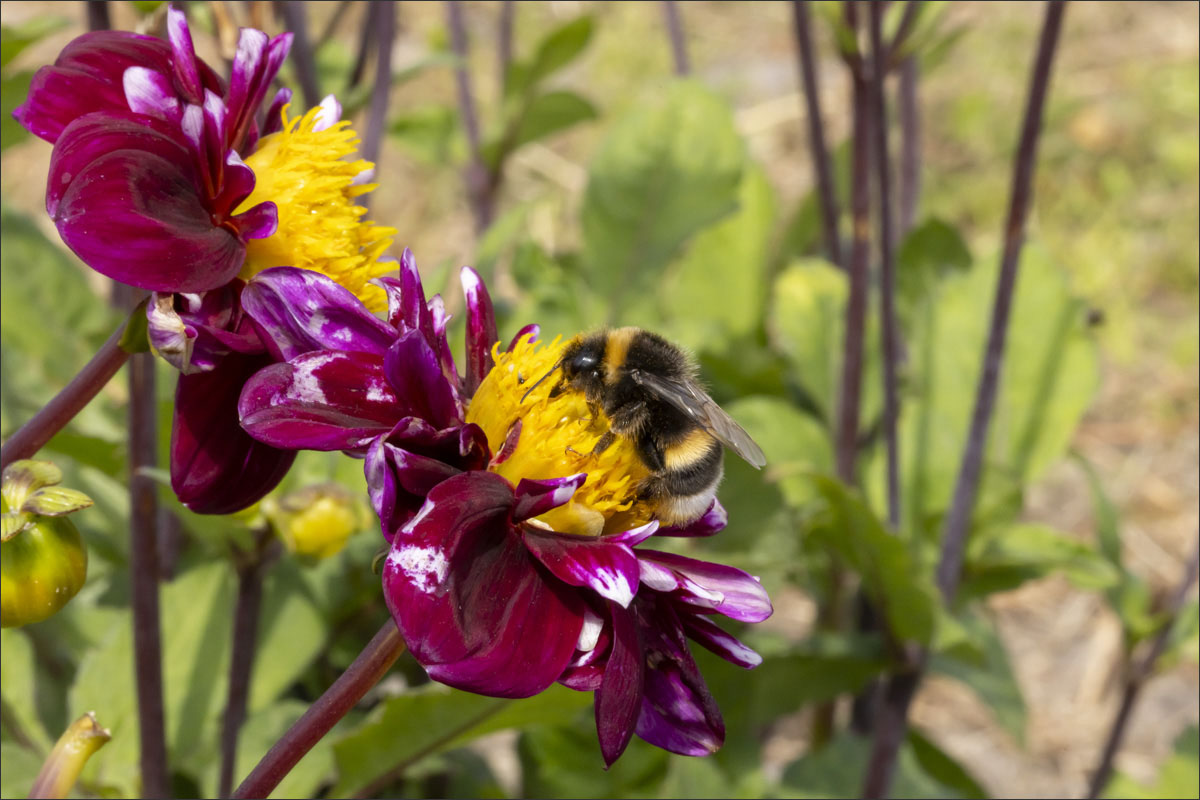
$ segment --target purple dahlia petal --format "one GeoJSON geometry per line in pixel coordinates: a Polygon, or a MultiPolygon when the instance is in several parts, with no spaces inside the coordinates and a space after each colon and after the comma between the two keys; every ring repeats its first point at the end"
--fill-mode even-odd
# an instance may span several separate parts
{"type": "Polygon", "coordinates": [[[484,471],[457,475],[433,488],[420,512],[395,536],[383,572],[384,597],[411,652],[434,679],[458,688],[496,697],[527,697],[542,691],[557,679],[569,662],[583,624],[584,606],[582,599],[557,581],[548,580],[523,546],[517,530],[507,522],[513,500],[511,486],[499,476],[484,471]]]}
{"type": "Polygon", "coordinates": [[[182,372],[189,374],[211,370],[230,352],[256,354],[264,352],[264,348],[254,328],[240,312],[238,298],[244,284],[236,279],[226,285],[205,293],[154,293],[147,307],[148,331],[150,342],[158,354],[182,372]]]}
{"type": "Polygon", "coordinates": [[[602,537],[604,541],[619,543],[632,547],[644,541],[654,534],[659,528],[659,524],[657,520],[652,521],[636,528],[631,529],[627,531],[609,535],[602,537]]]}
{"type": "Polygon", "coordinates": [[[610,604],[612,624],[612,650],[605,668],[601,684],[595,695],[594,709],[598,738],[606,767],[610,767],[623,753],[632,737],[640,713],[645,675],[645,657],[633,613],[610,604]]]}
{"type": "Polygon", "coordinates": [[[409,248],[405,248],[400,261],[399,279],[388,278],[378,279],[388,293],[389,303],[388,321],[398,330],[402,330],[406,327],[411,330],[419,330],[426,327],[422,322],[429,313],[425,299],[422,281],[413,254],[409,248]]]}
{"type": "Polygon", "coordinates": [[[245,384],[238,406],[243,427],[258,440],[281,448],[324,450],[351,450],[364,448],[376,437],[390,430],[399,413],[400,403],[387,384],[379,357],[360,353],[314,352],[302,355],[286,363],[273,365],[258,372],[245,384]]]}
{"type": "Polygon", "coordinates": [[[682,526],[667,526],[660,529],[657,535],[679,537],[704,537],[712,535],[726,528],[728,517],[727,512],[718,500],[714,498],[713,503],[703,515],[695,520],[682,526]]]}
{"type": "Polygon", "coordinates": [[[437,430],[426,421],[416,417],[406,417],[399,420],[386,437],[387,442],[409,451],[441,460],[467,471],[484,469],[488,463],[490,454],[485,433],[476,424],[470,424],[437,430]]]}
{"type": "MultiPolygon", "coordinates": [[[[214,171],[214,188],[219,194],[222,190],[223,164],[226,162],[226,153],[230,152],[225,143],[226,130],[228,114],[226,107],[220,96],[210,90],[205,90],[202,110],[204,115],[203,144],[207,162],[217,167],[214,171]]],[[[236,163],[243,164],[239,157],[236,163]]],[[[249,187],[252,191],[253,184],[249,187]]]]}
{"type": "Polygon", "coordinates": [[[464,380],[464,394],[470,398],[493,366],[492,346],[499,340],[493,306],[485,285],[476,271],[469,267],[462,267],[461,277],[467,309],[466,352],[466,374],[464,380]]]}
{"type": "Polygon", "coordinates": [[[115,280],[154,292],[202,292],[222,285],[236,276],[244,260],[245,246],[229,228],[215,225],[193,180],[181,166],[144,150],[119,150],[96,160],[75,176],[58,202],[54,218],[63,241],[90,267],[115,280]]]}
{"type": "Polygon", "coordinates": [[[174,74],[187,100],[194,103],[199,102],[203,96],[203,89],[197,64],[197,60],[192,39],[184,12],[168,6],[167,19],[167,32],[174,58],[174,74]]]}
{"type": "Polygon", "coordinates": [[[712,652],[735,665],[749,669],[759,666],[762,662],[762,657],[755,651],[705,617],[695,614],[680,614],[680,619],[688,636],[712,652]]]}
{"type": "Polygon", "coordinates": [[[324,131],[332,127],[340,121],[342,113],[342,107],[335,95],[329,94],[322,99],[318,106],[319,110],[314,121],[313,128],[314,132],[324,131]]]}
{"type": "Polygon", "coordinates": [[[274,234],[278,228],[278,207],[273,201],[265,201],[232,218],[232,222],[237,227],[242,239],[259,239],[266,238],[274,234]]]}
{"type": "Polygon", "coordinates": [[[437,428],[445,428],[461,423],[462,418],[457,396],[452,387],[445,379],[435,354],[420,331],[411,330],[401,335],[388,349],[383,360],[385,374],[393,390],[410,415],[421,417],[437,428]]]}
{"type": "Polygon", "coordinates": [[[181,375],[177,384],[170,453],[171,486],[181,502],[196,513],[226,514],[248,507],[277,485],[292,464],[295,454],[266,445],[251,438],[238,424],[237,399],[242,386],[255,371],[271,361],[265,356],[230,355],[213,370],[192,375],[181,375]]]}
{"type": "Polygon", "coordinates": [[[649,667],[645,672],[644,693],[636,729],[638,736],[659,747],[682,755],[703,756],[716,752],[723,744],[725,733],[724,724],[719,711],[691,655],[678,618],[665,597],[654,600],[639,598],[637,611],[644,658],[649,667]]]}
{"type": "Polygon", "coordinates": [[[513,511],[513,520],[519,522],[545,513],[568,502],[574,494],[585,482],[587,478],[586,472],[561,478],[540,480],[530,479],[522,479],[518,484],[515,491],[516,501],[513,511]]]}
{"type": "MultiPolygon", "coordinates": [[[[736,620],[747,622],[759,622],[769,617],[773,610],[768,596],[758,579],[741,570],[724,565],[702,561],[662,551],[640,550],[638,554],[644,568],[666,570],[674,574],[678,582],[674,597],[680,602],[700,608],[716,611],[736,620]]],[[[643,571],[643,581],[647,572],[643,571]]]]}
{"type": "Polygon", "coordinates": [[[159,39],[121,31],[98,31],[80,35],[63,49],[53,65],[40,68],[32,80],[26,102],[14,110],[14,117],[31,132],[53,144],[72,121],[96,111],[128,112],[123,82],[124,72],[131,67],[145,67],[163,74],[171,73],[171,50],[159,39]]]}
{"type": "Polygon", "coordinates": [[[461,472],[458,468],[439,460],[416,454],[390,444],[381,437],[372,443],[367,452],[364,468],[370,499],[380,520],[384,537],[390,542],[396,531],[411,519],[423,504],[426,496],[435,486],[461,472]]]}
{"type": "Polygon", "coordinates": [[[456,387],[460,384],[456,365],[447,338],[446,329],[451,316],[446,312],[443,299],[440,295],[435,294],[427,305],[430,315],[431,334],[429,338],[436,353],[444,375],[452,387],[456,387]]]}
{"type": "MultiPolygon", "coordinates": [[[[214,210],[221,214],[229,215],[252,193],[256,183],[256,177],[253,171],[233,149],[224,154],[224,168],[221,174],[222,181],[220,191],[213,201],[214,210]]],[[[275,233],[277,226],[277,210],[273,202],[267,200],[231,217],[243,238],[265,238],[275,233]],[[270,209],[269,218],[264,216],[266,207],[270,209]]]]}
{"type": "Polygon", "coordinates": [[[276,267],[262,271],[249,281],[242,295],[242,306],[261,328],[272,352],[281,360],[289,360],[306,352],[326,350],[368,353],[382,357],[394,342],[395,331],[368,311],[352,293],[326,276],[313,271],[289,267],[276,267]]]}
{"type": "Polygon", "coordinates": [[[79,118],[67,126],[52,152],[48,174],[46,204],[47,212],[52,218],[56,215],[63,196],[71,186],[73,181],[91,164],[117,151],[126,151],[156,155],[176,165],[194,183],[199,179],[191,165],[190,149],[177,127],[158,119],[135,114],[126,110],[105,114],[90,114],[79,118]]]}
{"type": "Polygon", "coordinates": [[[532,344],[537,341],[542,332],[542,326],[535,322],[531,322],[519,331],[509,342],[507,352],[511,353],[520,341],[527,336],[529,337],[529,343],[532,344]]]}
{"type": "Polygon", "coordinates": [[[565,583],[590,589],[606,599],[626,608],[631,603],[638,586],[638,562],[632,551],[626,545],[610,543],[596,538],[542,532],[526,528],[524,532],[524,544],[550,572],[565,583]]]}
{"type": "Polygon", "coordinates": [[[264,137],[282,130],[282,113],[283,107],[291,102],[293,94],[291,89],[284,87],[278,90],[267,111],[262,132],[264,137]]]}
{"type": "Polygon", "coordinates": [[[159,118],[165,121],[177,123],[182,114],[181,104],[173,86],[167,76],[160,72],[144,67],[130,67],[125,72],[123,78],[123,87],[129,108],[132,112],[159,118]]]}

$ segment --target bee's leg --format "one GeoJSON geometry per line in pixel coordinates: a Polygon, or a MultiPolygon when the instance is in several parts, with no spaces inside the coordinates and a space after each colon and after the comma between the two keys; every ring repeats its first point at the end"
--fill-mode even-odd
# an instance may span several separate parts
{"type": "Polygon", "coordinates": [[[616,438],[615,433],[614,435],[611,430],[604,433],[597,442],[592,451],[592,455],[598,455],[612,445],[616,438]]]}

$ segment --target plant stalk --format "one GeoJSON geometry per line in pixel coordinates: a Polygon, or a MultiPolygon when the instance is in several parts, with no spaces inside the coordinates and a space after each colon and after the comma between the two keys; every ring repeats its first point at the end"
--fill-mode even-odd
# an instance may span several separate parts
{"type": "Polygon", "coordinates": [[[308,24],[306,4],[295,0],[281,0],[276,3],[277,12],[282,16],[285,28],[293,34],[293,42],[290,54],[306,106],[310,108],[316,106],[321,99],[317,78],[313,47],[308,35],[308,24]]]}
{"type": "Polygon", "coordinates": [[[58,394],[10,437],[0,449],[0,470],[14,461],[32,457],[94,398],[130,357],[119,345],[127,324],[123,321],[87,364],[58,394]]]}
{"type": "Polygon", "coordinates": [[[1174,625],[1200,570],[1200,537],[1198,537],[1182,578],[1167,608],[1168,615],[1143,658],[1131,667],[1127,676],[1120,705],[1109,731],[1100,760],[1090,782],[1087,796],[1088,800],[1096,800],[1104,790],[1111,776],[1116,756],[1120,748],[1133,709],[1143,687],[1153,674],[1155,664],[1166,651],[1174,625]]]}
{"type": "Polygon", "coordinates": [[[382,142],[387,123],[387,116],[392,76],[392,51],[395,34],[396,14],[395,3],[388,2],[373,3],[369,13],[374,13],[373,37],[376,44],[376,72],[371,97],[367,122],[362,141],[363,159],[375,164],[377,173],[382,142]]]}
{"type": "Polygon", "coordinates": [[[234,798],[266,798],[309,750],[334,727],[383,676],[405,650],[405,644],[393,620],[389,619],[351,665],[268,752],[236,790],[234,798]]]}
{"type": "Polygon", "coordinates": [[[493,218],[494,181],[483,160],[478,119],[469,70],[469,42],[460,4],[447,0],[444,5],[451,36],[451,44],[459,62],[455,69],[458,102],[460,115],[467,135],[470,151],[470,162],[466,168],[465,175],[468,197],[473,215],[476,233],[480,234],[488,228],[493,218]]]}
{"type": "Polygon", "coordinates": [[[831,161],[825,140],[810,26],[808,0],[793,0],[794,33],[798,51],[800,72],[805,101],[810,150],[816,178],[822,224],[822,230],[826,253],[832,263],[843,267],[841,244],[838,232],[839,211],[831,161]]]}
{"type": "Polygon", "coordinates": [[[673,0],[664,0],[661,4],[671,44],[675,75],[682,77],[689,75],[691,70],[678,4],[673,0]]]}
{"type": "Polygon", "coordinates": [[[919,67],[916,57],[910,56],[900,65],[897,102],[900,131],[900,157],[898,199],[898,225],[900,236],[907,235],[914,225],[920,192],[921,152],[921,136],[918,91],[919,67]]]}

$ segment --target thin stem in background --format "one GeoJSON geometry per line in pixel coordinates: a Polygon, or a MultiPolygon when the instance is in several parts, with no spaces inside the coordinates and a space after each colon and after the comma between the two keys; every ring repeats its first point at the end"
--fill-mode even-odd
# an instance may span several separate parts
{"type": "Polygon", "coordinates": [[[392,51],[395,34],[396,8],[394,2],[377,2],[371,7],[374,14],[374,40],[376,44],[376,74],[372,91],[367,122],[362,141],[362,153],[364,159],[374,164],[378,174],[382,140],[387,122],[387,115],[392,75],[392,51]]]}
{"type": "Polygon", "coordinates": [[[941,555],[937,572],[938,586],[947,604],[952,603],[959,583],[971,513],[976,499],[991,418],[993,413],[1003,361],[1007,330],[1016,281],[1019,257],[1032,198],[1032,185],[1038,141],[1054,58],[1066,3],[1050,0],[1046,5],[1046,12],[1035,63],[1014,167],[1009,208],[1004,235],[1004,245],[991,322],[972,419],[951,506],[943,526],[941,555]]]}
{"type": "Polygon", "coordinates": [[[235,798],[266,798],[307,752],[332,729],[384,675],[405,650],[405,644],[393,620],[389,619],[350,666],[267,753],[234,793],[235,798]]]}
{"type": "Polygon", "coordinates": [[[295,68],[296,76],[301,88],[306,107],[314,107],[320,102],[321,97],[318,85],[312,44],[308,36],[308,25],[306,3],[295,0],[283,0],[276,3],[276,7],[283,20],[285,28],[293,34],[293,42],[289,55],[295,68]]]}
{"type": "Polygon", "coordinates": [[[156,529],[157,513],[157,484],[146,472],[157,464],[157,403],[155,383],[155,357],[150,353],[138,353],[129,360],[129,380],[130,562],[135,675],[138,706],[142,784],[145,797],[168,798],[170,789],[165,732],[159,598],[159,572],[156,529]]]}
{"type": "Polygon", "coordinates": [[[331,40],[344,18],[346,13],[353,4],[355,0],[341,0],[337,8],[323,29],[320,35],[314,42],[314,47],[318,48],[327,41],[331,40]]]}
{"type": "Polygon", "coordinates": [[[886,73],[896,66],[903,57],[902,52],[912,31],[920,11],[923,0],[908,0],[906,4],[892,41],[888,46],[885,54],[881,53],[880,58],[881,69],[886,73]]]}
{"type": "Polygon", "coordinates": [[[679,76],[687,76],[691,71],[679,9],[677,3],[672,0],[663,0],[662,7],[671,44],[675,74],[679,76]]]}
{"type": "Polygon", "coordinates": [[[807,0],[793,0],[794,28],[809,131],[809,143],[817,185],[825,250],[831,262],[839,266],[843,266],[840,238],[838,232],[839,211],[831,163],[824,135],[810,25],[809,12],[807,0]]]}
{"type": "Polygon", "coordinates": [[[882,37],[883,5],[873,4],[869,7],[872,69],[872,89],[874,156],[874,171],[877,178],[878,226],[880,265],[881,321],[884,409],[883,427],[886,455],[888,521],[894,533],[900,526],[900,491],[897,431],[898,405],[896,382],[898,354],[897,324],[895,311],[894,244],[892,225],[891,165],[888,144],[888,128],[885,87],[886,76],[884,47],[882,37]]]}
{"type": "MultiPolygon", "coordinates": [[[[1036,150],[1053,61],[1066,3],[1050,0],[1046,5],[1014,167],[1009,212],[1005,230],[1005,242],[992,319],[974,413],[950,515],[944,527],[942,553],[938,568],[938,584],[947,607],[953,602],[960,576],[968,523],[978,484],[984,446],[995,398],[1016,274],[1017,261],[1032,196],[1032,179],[1036,158],[1036,150]]],[[[885,689],[864,782],[862,797],[886,797],[889,790],[899,750],[906,736],[909,706],[924,672],[926,653],[918,652],[909,655],[910,668],[892,675],[885,689]]]]}
{"type": "Polygon", "coordinates": [[[897,100],[900,134],[900,157],[898,199],[898,227],[901,238],[913,228],[920,193],[921,163],[921,139],[920,116],[918,94],[919,65],[915,56],[910,56],[900,65],[897,100]]]}
{"type": "Polygon", "coordinates": [[[513,44],[515,21],[515,0],[503,0],[500,11],[498,27],[497,48],[500,88],[502,95],[505,86],[507,74],[513,58],[513,44]]]}
{"type": "Polygon", "coordinates": [[[488,228],[493,216],[494,181],[483,161],[478,120],[469,70],[469,42],[460,4],[451,0],[446,0],[444,5],[451,36],[451,44],[458,61],[455,71],[459,111],[468,140],[470,152],[470,160],[465,173],[468,196],[474,218],[476,233],[480,234],[488,228]]]}
{"type": "Polygon", "coordinates": [[[1110,779],[1116,755],[1119,750],[1134,706],[1142,688],[1152,675],[1157,661],[1166,651],[1174,625],[1200,570],[1200,537],[1198,537],[1186,566],[1184,574],[1166,610],[1168,616],[1143,658],[1130,668],[1119,708],[1111,727],[1097,768],[1091,779],[1087,796],[1088,800],[1098,798],[1110,779]]]}
{"type": "Polygon", "coordinates": [[[242,557],[242,563],[237,564],[238,584],[234,612],[227,702],[223,720],[221,765],[219,780],[219,798],[229,798],[232,790],[240,729],[245,720],[261,611],[264,577],[274,555],[260,538],[253,553],[242,557]]]}
{"type": "Polygon", "coordinates": [[[89,31],[106,30],[111,28],[111,20],[109,12],[109,3],[104,0],[87,0],[86,4],[86,18],[89,31]]]}
{"type": "Polygon", "coordinates": [[[60,430],[76,416],[103,388],[130,357],[119,345],[127,323],[122,322],[81,371],[48,403],[6,440],[0,451],[0,470],[14,461],[33,457],[60,430]]]}
{"type": "Polygon", "coordinates": [[[364,76],[369,53],[373,38],[376,15],[375,8],[380,0],[374,0],[367,4],[360,32],[355,60],[347,84],[347,91],[355,88],[361,83],[364,76]]]}

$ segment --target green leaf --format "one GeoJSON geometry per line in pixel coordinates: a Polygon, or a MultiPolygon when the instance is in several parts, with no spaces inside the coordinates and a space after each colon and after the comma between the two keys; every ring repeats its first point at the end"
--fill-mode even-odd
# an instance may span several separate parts
{"type": "Polygon", "coordinates": [[[304,581],[294,560],[286,559],[274,567],[265,579],[263,590],[264,600],[248,703],[251,712],[270,707],[284,691],[298,681],[326,644],[327,626],[321,611],[307,592],[304,581]]]}
{"type": "MultiPolygon", "coordinates": [[[[6,729],[10,718],[19,726],[20,730],[33,746],[48,754],[53,742],[39,718],[35,702],[38,669],[32,645],[26,635],[17,629],[4,629],[0,634],[0,647],[3,651],[3,657],[0,661],[0,698],[4,703],[6,729]]],[[[22,790],[27,793],[29,786],[22,790]]],[[[4,772],[9,767],[6,762],[4,772]]]]}
{"type": "Polygon", "coordinates": [[[767,466],[763,477],[778,484],[787,502],[797,507],[811,501],[814,495],[812,483],[809,477],[812,472],[825,472],[831,470],[833,465],[832,453],[826,429],[816,419],[799,411],[795,406],[780,398],[765,396],[752,396],[739,399],[727,405],[726,409],[762,447],[767,457],[767,466]]]}
{"type": "Polygon", "coordinates": [[[591,713],[581,713],[566,727],[546,727],[523,732],[518,744],[523,776],[523,792],[529,797],[598,798],[650,797],[657,794],[656,788],[661,782],[669,760],[667,752],[634,737],[624,754],[611,768],[605,770],[591,713]]]}
{"type": "Polygon", "coordinates": [[[1120,581],[1121,575],[1103,556],[1086,543],[1061,533],[1046,525],[1021,523],[1011,526],[986,529],[974,535],[968,545],[964,574],[960,592],[962,598],[980,597],[994,592],[1010,590],[1029,580],[1060,572],[1080,588],[1093,590],[1113,587],[1120,581]]]}
{"type": "Polygon", "coordinates": [[[118,346],[127,353],[133,354],[151,351],[148,336],[148,319],[145,312],[151,298],[147,297],[133,309],[128,318],[118,346]]]}
{"type": "Polygon", "coordinates": [[[897,304],[901,313],[907,318],[919,307],[920,303],[934,291],[938,282],[947,275],[968,271],[972,263],[972,256],[961,234],[949,224],[937,218],[930,218],[910,231],[901,244],[896,257],[896,280],[897,304]]]}
{"type": "Polygon", "coordinates": [[[965,768],[918,730],[910,727],[908,734],[907,741],[917,763],[926,774],[951,791],[954,796],[974,800],[983,800],[989,796],[969,772],[965,768]]]}
{"type": "Polygon", "coordinates": [[[584,121],[596,118],[597,112],[593,104],[579,95],[568,91],[556,91],[537,96],[520,119],[511,149],[514,150],[525,144],[540,139],[584,121]]]}
{"type": "Polygon", "coordinates": [[[6,74],[0,77],[0,137],[0,152],[28,138],[31,134],[12,117],[13,112],[27,97],[33,75],[31,71],[21,71],[10,75],[6,74]]]}
{"type": "Polygon", "coordinates": [[[1200,777],[1200,730],[1193,726],[1185,730],[1175,743],[1174,752],[1161,766],[1156,781],[1148,786],[1139,783],[1120,773],[1116,774],[1104,789],[1104,796],[1108,798],[1134,798],[1138,800],[1152,800],[1158,798],[1191,798],[1195,796],[1200,777]]]}
{"type": "Polygon", "coordinates": [[[7,798],[27,797],[41,768],[43,759],[25,748],[5,740],[0,746],[0,759],[3,763],[3,768],[0,772],[0,796],[7,798]]]}
{"type": "Polygon", "coordinates": [[[506,97],[513,97],[533,88],[543,80],[564,67],[576,58],[590,41],[594,27],[593,18],[585,15],[572,20],[550,32],[540,43],[536,52],[529,62],[514,66],[506,76],[504,91],[506,97]]]}
{"type": "MultiPolygon", "coordinates": [[[[782,788],[783,796],[801,798],[856,798],[860,796],[871,748],[871,740],[844,733],[836,737],[817,752],[810,752],[787,767],[783,776],[782,788]]],[[[946,798],[959,796],[928,775],[919,765],[910,747],[905,744],[900,751],[889,796],[895,798],[946,798]]]]}
{"type": "Polygon", "coordinates": [[[42,14],[38,14],[14,26],[6,25],[0,26],[0,67],[7,67],[24,49],[48,35],[68,26],[70,22],[64,18],[42,14]]]}
{"type": "MultiPolygon", "coordinates": [[[[844,319],[849,290],[845,273],[822,259],[805,259],[793,263],[781,273],[775,283],[769,329],[773,343],[791,367],[791,378],[800,385],[821,418],[831,424],[836,415],[845,332],[844,319]]],[[[865,424],[877,414],[880,407],[878,382],[868,377],[878,374],[878,336],[873,323],[869,322],[865,333],[861,417],[865,424]]]]}
{"type": "Polygon", "coordinates": [[[968,630],[972,641],[978,645],[970,659],[957,658],[955,652],[935,653],[930,657],[930,671],[942,674],[957,680],[966,688],[976,694],[990,710],[996,721],[1019,743],[1024,743],[1026,718],[1026,708],[1020,687],[1013,672],[1007,651],[991,623],[974,616],[967,616],[961,620],[968,630]]]}
{"type": "Polygon", "coordinates": [[[415,108],[394,118],[389,128],[389,134],[414,157],[429,164],[442,164],[459,159],[462,154],[456,146],[458,133],[457,114],[454,109],[443,106],[427,106],[415,108]]]}
{"type": "Polygon", "coordinates": [[[745,158],[745,147],[735,128],[729,105],[696,82],[682,81],[670,85],[662,102],[639,108],[617,122],[599,148],[591,164],[582,210],[584,275],[608,302],[610,320],[650,318],[660,273],[681,246],[695,233],[735,209],[745,158]]]}
{"type": "Polygon", "coordinates": [[[1119,513],[1109,497],[1099,476],[1089,461],[1077,452],[1076,459],[1084,471],[1091,491],[1098,544],[1101,552],[1115,568],[1124,573],[1119,513]]]}
{"type": "Polygon", "coordinates": [[[692,239],[685,254],[674,263],[666,276],[660,293],[662,310],[677,340],[686,346],[708,350],[729,350],[731,341],[760,328],[764,314],[769,247],[776,209],[775,196],[763,168],[752,164],[745,172],[738,190],[738,209],[732,215],[701,231],[692,239]]]}
{"type": "Polygon", "coordinates": [[[431,684],[386,700],[359,728],[335,742],[334,753],[340,779],[332,791],[333,796],[358,794],[380,779],[402,775],[404,771],[424,758],[468,742],[487,733],[508,728],[523,728],[565,721],[591,702],[591,696],[555,686],[532,698],[521,700],[496,699],[453,690],[439,684],[431,684]]]}
{"type": "MultiPolygon", "coordinates": [[[[1022,254],[997,401],[991,424],[976,517],[1013,515],[1021,506],[1015,500],[1021,486],[1033,481],[1066,452],[1076,426],[1089,405],[1098,383],[1097,350],[1087,327],[1082,304],[1072,296],[1060,270],[1038,246],[1027,243],[1022,254]]],[[[948,509],[971,419],[996,285],[997,262],[990,258],[967,271],[946,273],[915,319],[909,347],[909,382],[913,394],[902,404],[899,430],[903,501],[908,529],[936,534],[937,528],[927,523],[948,509]]],[[[872,499],[884,497],[885,461],[879,453],[868,466],[866,482],[872,499]]]]}
{"type": "Polygon", "coordinates": [[[849,490],[838,481],[825,475],[813,474],[810,479],[829,505],[830,519],[824,524],[817,524],[813,531],[862,579],[863,587],[874,605],[887,618],[889,629],[898,639],[928,644],[933,636],[937,602],[931,581],[912,560],[909,551],[901,540],[888,532],[859,495],[849,490]]]}

